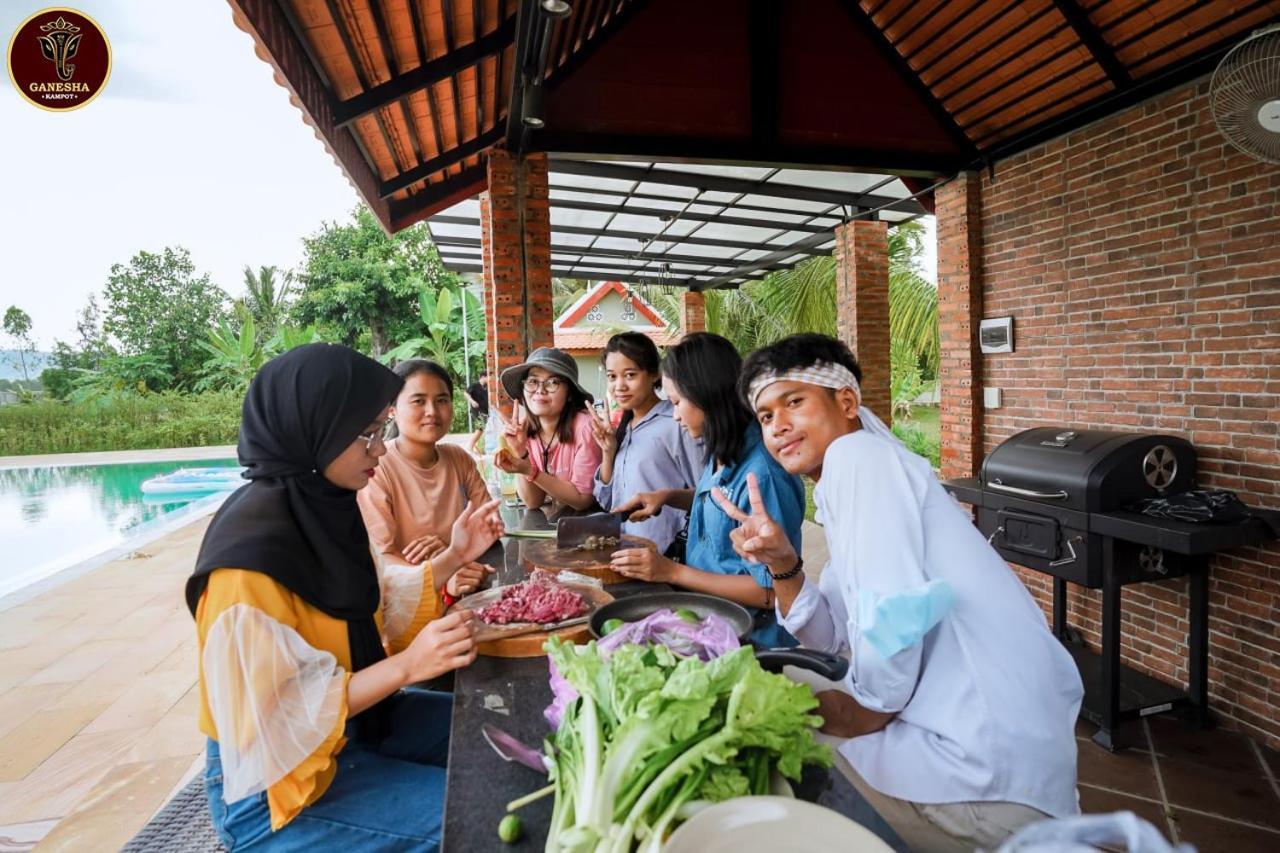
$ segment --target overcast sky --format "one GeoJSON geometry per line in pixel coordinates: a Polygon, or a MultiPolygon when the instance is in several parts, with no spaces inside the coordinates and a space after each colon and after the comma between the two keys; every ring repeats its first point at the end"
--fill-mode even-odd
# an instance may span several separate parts
{"type": "MultiPolygon", "coordinates": [[[[78,0],[76,6],[103,26],[113,47],[113,71],[104,93],[85,108],[61,115],[39,110],[21,98],[7,79],[0,80],[0,188],[0,312],[15,303],[32,315],[34,337],[41,349],[50,349],[55,338],[72,340],[76,314],[91,293],[100,293],[113,263],[126,263],[135,252],[179,245],[187,247],[197,268],[233,296],[241,294],[244,265],[294,267],[302,259],[302,239],[328,220],[343,219],[358,201],[355,192],[273,78],[271,68],[255,56],[251,38],[233,25],[229,5],[221,0],[78,0]]],[[[49,4],[30,0],[0,0],[0,32],[4,46],[23,19],[49,4]]],[[[932,230],[926,242],[926,275],[935,278],[932,230]]]]}
{"type": "MultiPolygon", "coordinates": [[[[94,18],[104,29],[113,47],[112,75],[102,95],[84,108],[61,115],[39,110],[21,98],[5,75],[0,81],[0,165],[4,200],[0,209],[0,311],[15,303],[32,315],[34,336],[42,349],[74,335],[74,316],[90,294],[101,291],[112,263],[125,263],[136,251],[180,244],[189,249],[196,267],[233,296],[241,293],[244,264],[292,267],[302,259],[302,240],[324,221],[344,218],[357,202],[357,195],[273,78],[271,68],[255,56],[251,38],[234,26],[226,0],[78,0],[74,6],[94,18]]],[[[0,1],[0,33],[4,46],[24,18],[50,4],[31,0],[0,1]]]]}

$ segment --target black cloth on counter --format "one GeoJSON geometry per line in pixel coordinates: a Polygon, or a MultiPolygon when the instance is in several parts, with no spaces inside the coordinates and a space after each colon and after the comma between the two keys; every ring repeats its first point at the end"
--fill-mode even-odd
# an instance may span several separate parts
{"type": "Polygon", "coordinates": [[[1196,489],[1164,497],[1146,499],[1132,504],[1128,509],[1148,516],[1194,523],[1234,523],[1253,517],[1248,508],[1235,493],[1227,490],[1208,490],[1196,489]]]}

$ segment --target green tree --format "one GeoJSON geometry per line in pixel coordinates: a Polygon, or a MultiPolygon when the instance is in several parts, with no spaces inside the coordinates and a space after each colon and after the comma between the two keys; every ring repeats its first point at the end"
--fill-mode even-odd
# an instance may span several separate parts
{"type": "Polygon", "coordinates": [[[485,337],[483,305],[470,291],[456,291],[451,288],[441,288],[437,294],[424,289],[419,295],[419,316],[421,323],[419,334],[382,355],[382,360],[389,362],[419,357],[429,359],[443,366],[459,381],[466,377],[467,360],[471,367],[470,375],[475,375],[482,368],[485,351],[485,337]],[[467,340],[464,342],[462,301],[466,299],[467,340]]]}
{"type": "Polygon", "coordinates": [[[237,307],[241,308],[252,318],[259,341],[269,340],[275,333],[277,327],[287,315],[294,274],[290,271],[281,272],[277,267],[270,265],[261,266],[257,272],[246,264],[244,272],[245,295],[236,300],[237,307]]]}
{"type": "Polygon", "coordinates": [[[412,226],[389,238],[373,215],[362,206],[353,211],[352,220],[344,224],[326,223],[317,233],[303,240],[306,254],[300,277],[302,289],[291,314],[298,323],[316,324],[326,338],[372,352],[378,358],[396,343],[418,334],[418,294],[425,288],[433,293],[445,286],[458,286],[458,277],[445,269],[424,225],[412,226]]]}
{"type": "MultiPolygon", "coordinates": [[[[744,353],[802,330],[836,335],[836,268],[834,258],[821,255],[743,286],[736,291],[712,291],[707,294],[706,313],[708,329],[730,338],[744,353]]],[[[893,371],[892,386],[905,394],[920,385],[920,376],[936,376],[939,355],[936,287],[921,275],[919,259],[923,251],[923,225],[915,221],[892,228],[888,237],[891,340],[897,351],[891,359],[893,371]]]]}
{"type": "Polygon", "coordinates": [[[30,380],[27,364],[27,354],[35,352],[35,346],[30,334],[32,323],[30,316],[24,311],[15,305],[11,305],[6,311],[3,320],[3,328],[7,335],[13,339],[19,358],[24,380],[30,380]]]}
{"type": "Polygon", "coordinates": [[[165,366],[165,376],[148,369],[143,371],[149,390],[191,387],[199,376],[205,355],[201,345],[216,322],[225,315],[227,295],[212,283],[208,274],[197,275],[188,251],[181,247],[166,247],[162,253],[139,252],[125,265],[113,264],[105,290],[106,305],[103,329],[117,344],[119,355],[133,359],[146,355],[148,365],[155,363],[165,366]]]}

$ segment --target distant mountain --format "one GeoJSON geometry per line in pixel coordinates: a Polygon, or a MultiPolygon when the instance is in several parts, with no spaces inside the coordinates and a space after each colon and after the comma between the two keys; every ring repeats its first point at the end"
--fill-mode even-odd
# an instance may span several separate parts
{"type": "MultiPolygon", "coordinates": [[[[18,351],[10,349],[0,349],[0,379],[16,380],[24,378],[18,351]]],[[[52,354],[44,352],[37,352],[33,353],[26,353],[27,371],[31,379],[38,379],[40,372],[47,367],[52,366],[52,354]]]]}

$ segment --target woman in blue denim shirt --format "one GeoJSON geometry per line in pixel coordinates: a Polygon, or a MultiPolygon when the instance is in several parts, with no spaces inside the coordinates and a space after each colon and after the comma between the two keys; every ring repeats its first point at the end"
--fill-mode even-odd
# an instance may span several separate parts
{"type": "Polygon", "coordinates": [[[731,342],[709,332],[688,335],[668,353],[662,364],[663,386],[673,406],[673,418],[694,438],[702,438],[707,461],[695,490],[670,489],[639,494],[618,508],[636,507],[630,518],[637,521],[651,516],[664,506],[690,511],[685,564],[676,563],[651,549],[624,549],[613,554],[613,569],[631,578],[665,583],[730,599],[755,611],[757,625],[750,638],[761,647],[793,646],[798,643],[776,623],[771,576],[763,565],[749,563],[734,551],[729,533],[737,526],[711,498],[711,489],[720,488],[742,510],[749,511],[747,474],[755,473],[769,516],[779,522],[799,554],[805,507],[804,489],[799,477],[787,473],[766,450],[757,423],[735,390],[742,360],[731,342]]]}

